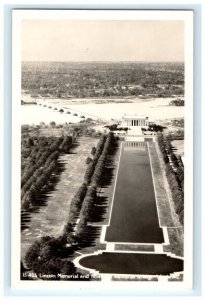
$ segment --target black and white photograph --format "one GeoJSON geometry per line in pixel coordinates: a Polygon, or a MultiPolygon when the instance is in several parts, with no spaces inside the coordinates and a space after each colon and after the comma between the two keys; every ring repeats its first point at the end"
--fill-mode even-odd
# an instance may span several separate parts
{"type": "Polygon", "coordinates": [[[12,221],[12,282],[34,287],[45,282],[51,285],[61,282],[114,283],[134,282],[147,288],[148,283],[176,288],[192,286],[193,211],[192,186],[193,156],[192,150],[193,110],[193,11],[83,11],[15,10],[13,14],[12,78],[13,138],[16,146],[13,150],[13,168],[12,221]]]}

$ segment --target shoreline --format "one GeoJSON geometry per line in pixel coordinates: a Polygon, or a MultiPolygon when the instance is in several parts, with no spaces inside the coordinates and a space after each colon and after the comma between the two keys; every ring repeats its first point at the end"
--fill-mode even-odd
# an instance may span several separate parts
{"type": "MultiPolygon", "coordinates": [[[[126,96],[128,97],[123,96],[119,96],[101,97],[96,97],[74,98],[76,97],[70,98],[62,98],[42,97],[31,97],[30,94],[25,94],[29,96],[27,97],[21,100],[25,103],[21,105],[34,104],[42,101],[43,102],[47,101],[50,102],[55,101],[64,102],[68,102],[71,104],[75,102],[76,103],[80,102],[80,104],[87,104],[92,103],[96,101],[101,101],[105,103],[135,103],[152,101],[156,99],[164,99],[164,100],[168,99],[172,100],[175,98],[180,98],[184,99],[184,95],[172,95],[168,97],[159,97],[158,95],[132,96],[126,96]],[[26,102],[26,98],[31,100],[26,102]]],[[[100,103],[95,103],[98,104],[102,104],[100,103]]]]}
{"type": "Polygon", "coordinates": [[[122,119],[123,115],[128,114],[146,115],[151,122],[162,122],[172,119],[180,119],[184,117],[184,106],[172,106],[168,104],[174,99],[172,98],[151,97],[144,99],[135,97],[131,99],[115,98],[110,97],[108,98],[76,98],[73,100],[62,100],[58,98],[41,99],[37,100],[35,104],[28,103],[28,104],[21,105],[22,124],[39,124],[41,121],[48,124],[53,121],[58,124],[71,123],[78,123],[87,118],[92,118],[93,120],[100,121],[111,122],[115,120],[118,121],[122,119]]]}

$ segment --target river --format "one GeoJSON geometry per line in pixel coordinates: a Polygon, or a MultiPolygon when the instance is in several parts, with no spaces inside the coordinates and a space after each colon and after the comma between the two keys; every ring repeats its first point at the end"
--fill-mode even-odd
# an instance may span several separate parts
{"type": "Polygon", "coordinates": [[[82,120],[82,114],[86,117],[92,117],[96,119],[105,119],[107,120],[116,119],[120,120],[124,114],[131,114],[146,115],[151,121],[162,120],[173,118],[184,118],[184,107],[174,106],[169,106],[170,98],[154,98],[147,100],[142,100],[131,103],[117,103],[95,104],[91,103],[85,104],[74,104],[70,105],[66,104],[61,107],[65,107],[71,111],[71,114],[67,114],[65,111],[62,113],[52,108],[45,107],[38,105],[34,105],[30,104],[21,106],[21,124],[38,124],[41,122],[48,124],[52,121],[62,124],[68,122],[76,123],[82,120]],[[76,111],[79,116],[73,116],[76,111]]]}

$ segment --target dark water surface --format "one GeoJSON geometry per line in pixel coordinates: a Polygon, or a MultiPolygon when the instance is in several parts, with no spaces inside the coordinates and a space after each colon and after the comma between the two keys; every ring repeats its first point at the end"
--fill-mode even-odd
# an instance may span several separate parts
{"type": "Polygon", "coordinates": [[[135,143],[135,146],[131,145],[126,142],[123,142],[122,146],[120,162],[115,193],[110,225],[107,229],[105,240],[111,242],[149,243],[162,243],[164,242],[162,229],[159,227],[159,223],[155,197],[149,157],[147,146],[147,144],[143,142],[135,143]]]}
{"type": "Polygon", "coordinates": [[[80,264],[85,267],[98,270],[101,273],[129,274],[159,275],[169,275],[174,272],[178,272],[183,271],[183,260],[175,258],[170,257],[165,254],[159,254],[125,253],[121,253],[103,252],[102,254],[85,257],[80,260],[80,264]]]}

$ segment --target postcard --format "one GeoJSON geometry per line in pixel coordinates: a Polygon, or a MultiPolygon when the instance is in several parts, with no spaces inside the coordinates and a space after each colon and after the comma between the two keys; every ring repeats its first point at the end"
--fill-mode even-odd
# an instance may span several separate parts
{"type": "Polygon", "coordinates": [[[105,10],[46,10],[14,10],[12,33],[12,103],[13,107],[12,170],[12,286],[16,288],[35,288],[66,289],[78,287],[88,287],[92,289],[101,289],[106,286],[110,289],[121,289],[129,285],[129,289],[182,290],[192,289],[193,283],[193,83],[193,11],[105,10]]]}

